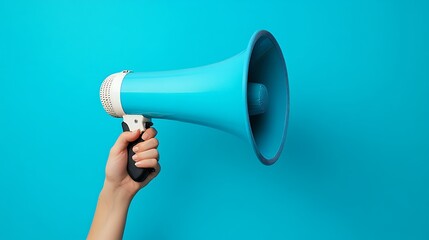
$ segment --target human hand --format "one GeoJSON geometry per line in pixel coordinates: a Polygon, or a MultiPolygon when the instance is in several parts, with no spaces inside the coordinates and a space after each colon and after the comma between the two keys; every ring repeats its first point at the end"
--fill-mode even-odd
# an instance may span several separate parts
{"type": "Polygon", "coordinates": [[[103,188],[99,196],[94,217],[87,239],[122,239],[127,214],[130,202],[136,193],[158,175],[161,166],[158,163],[159,155],[157,149],[158,145],[158,141],[155,137],[157,132],[154,128],[150,128],[141,136],[144,142],[140,142],[133,150],[136,154],[135,155],[136,166],[140,168],[153,168],[156,170],[150,173],[144,182],[136,182],[129,176],[127,171],[128,153],[127,147],[129,143],[137,140],[140,135],[140,131],[122,133],[118,138],[116,142],[111,149],[106,166],[106,176],[103,188]]]}
{"type": "Polygon", "coordinates": [[[139,190],[148,184],[151,180],[157,176],[160,170],[160,166],[158,162],[159,156],[157,148],[159,144],[157,139],[155,137],[157,133],[156,129],[152,128],[148,128],[142,136],[145,141],[138,144],[132,149],[135,153],[133,158],[138,168],[153,168],[156,170],[149,174],[147,178],[142,182],[135,182],[128,174],[127,169],[128,153],[127,148],[128,144],[136,140],[141,135],[139,130],[132,132],[123,132],[118,138],[116,142],[111,148],[106,167],[106,176],[104,188],[108,188],[112,191],[128,197],[131,199],[139,190]]]}

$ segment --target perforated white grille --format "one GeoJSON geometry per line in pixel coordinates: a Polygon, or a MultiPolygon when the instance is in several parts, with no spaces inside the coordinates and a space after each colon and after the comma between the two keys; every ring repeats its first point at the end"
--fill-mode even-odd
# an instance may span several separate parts
{"type": "Polygon", "coordinates": [[[100,99],[103,106],[103,107],[108,114],[115,117],[121,117],[116,114],[113,107],[111,97],[111,91],[112,83],[114,79],[114,75],[111,75],[105,79],[102,84],[100,88],[100,99]]]}

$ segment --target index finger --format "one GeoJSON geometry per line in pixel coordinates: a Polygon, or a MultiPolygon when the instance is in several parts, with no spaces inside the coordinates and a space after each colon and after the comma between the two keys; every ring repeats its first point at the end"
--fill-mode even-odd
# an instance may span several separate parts
{"type": "Polygon", "coordinates": [[[143,141],[144,140],[147,140],[156,136],[158,132],[157,131],[156,129],[151,127],[152,128],[147,129],[142,136],[143,141]]]}

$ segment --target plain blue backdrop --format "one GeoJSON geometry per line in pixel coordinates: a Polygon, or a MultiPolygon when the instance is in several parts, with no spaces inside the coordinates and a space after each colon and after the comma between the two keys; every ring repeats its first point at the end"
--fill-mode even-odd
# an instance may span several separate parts
{"type": "Polygon", "coordinates": [[[253,32],[260,29],[268,29],[275,35],[283,50],[289,72],[291,107],[289,130],[283,154],[275,165],[269,167],[261,165],[243,140],[219,131],[200,126],[164,120],[154,121],[159,133],[162,174],[138,194],[131,205],[124,239],[429,239],[429,13],[429,4],[425,1],[268,1],[82,1],[9,1],[1,0],[0,5],[1,134],[0,175],[0,239],[84,239],[89,228],[104,175],[104,168],[109,148],[121,131],[120,120],[109,117],[101,107],[98,95],[100,84],[107,75],[125,69],[140,71],[165,70],[198,66],[220,61],[243,50],[253,32]]]}

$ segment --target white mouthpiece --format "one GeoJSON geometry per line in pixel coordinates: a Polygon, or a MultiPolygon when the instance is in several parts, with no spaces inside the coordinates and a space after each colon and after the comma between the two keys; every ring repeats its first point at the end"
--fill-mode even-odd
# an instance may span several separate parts
{"type": "Polygon", "coordinates": [[[110,115],[114,117],[121,117],[125,115],[125,113],[122,107],[120,97],[120,92],[122,81],[126,74],[131,71],[126,70],[121,72],[113,74],[107,77],[103,82],[100,88],[100,99],[104,109],[110,115]]]}

